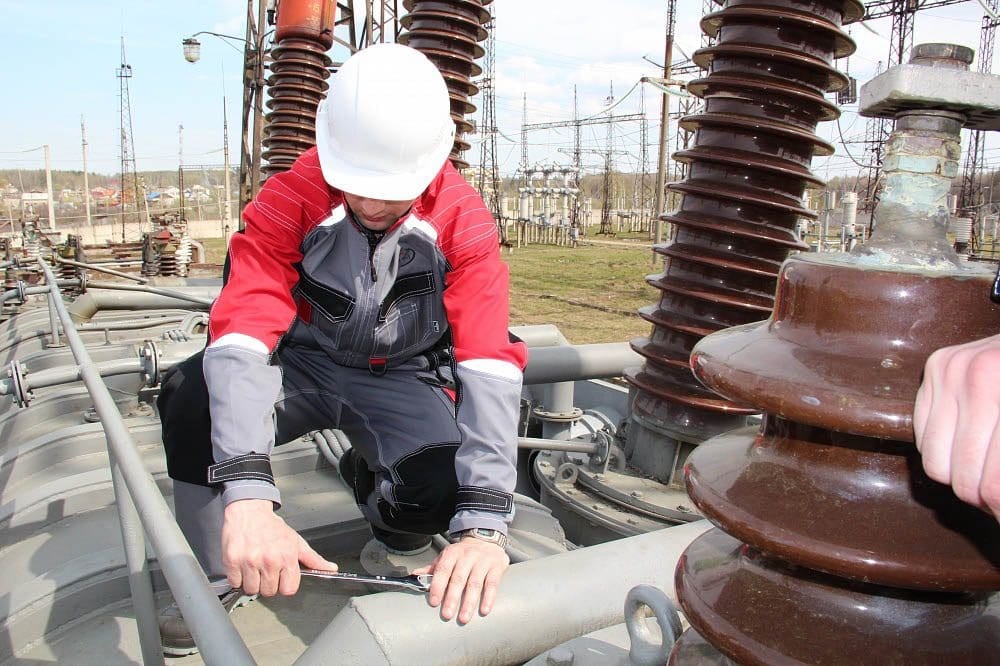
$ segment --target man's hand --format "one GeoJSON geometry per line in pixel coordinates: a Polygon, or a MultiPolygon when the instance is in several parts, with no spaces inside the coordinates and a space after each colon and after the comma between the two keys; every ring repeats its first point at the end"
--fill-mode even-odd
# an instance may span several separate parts
{"type": "Polygon", "coordinates": [[[498,545],[470,537],[465,537],[458,542],[447,546],[429,566],[414,571],[413,574],[432,573],[433,577],[429,594],[429,604],[434,607],[441,606],[441,618],[448,621],[457,615],[458,623],[465,624],[471,621],[477,609],[483,617],[490,612],[494,605],[500,580],[511,562],[503,549],[498,545]]]}
{"type": "Polygon", "coordinates": [[[225,508],[222,532],[222,556],[229,583],[235,588],[242,588],[246,594],[258,594],[267,597],[277,594],[292,595],[297,592],[300,582],[300,562],[304,567],[337,571],[337,565],[327,560],[314,551],[303,538],[274,513],[272,501],[251,499],[232,502],[225,508]]]}
{"type": "Polygon", "coordinates": [[[914,428],[916,444],[922,455],[924,469],[929,477],[939,482],[951,485],[956,495],[965,502],[990,510],[1000,520],[1000,334],[961,345],[943,348],[933,353],[926,363],[923,382],[917,393],[914,411],[914,428]]]}

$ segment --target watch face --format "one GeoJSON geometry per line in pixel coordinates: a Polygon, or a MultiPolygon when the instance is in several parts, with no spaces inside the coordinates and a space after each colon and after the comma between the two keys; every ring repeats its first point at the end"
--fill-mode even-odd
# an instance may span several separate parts
{"type": "Polygon", "coordinates": [[[475,533],[483,537],[488,538],[494,538],[496,534],[496,530],[492,529],[480,528],[475,528],[475,533]]]}

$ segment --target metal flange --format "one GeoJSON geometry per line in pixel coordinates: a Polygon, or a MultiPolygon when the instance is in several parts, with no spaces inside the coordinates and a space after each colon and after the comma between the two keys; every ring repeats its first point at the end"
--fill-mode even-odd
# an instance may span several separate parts
{"type": "Polygon", "coordinates": [[[16,360],[12,360],[8,366],[8,376],[10,380],[10,394],[17,405],[21,408],[25,408],[34,397],[24,378],[26,373],[23,364],[16,360]]]}
{"type": "Polygon", "coordinates": [[[143,346],[139,348],[138,353],[139,359],[142,366],[142,376],[145,388],[152,388],[160,382],[159,351],[152,340],[147,339],[143,342],[143,346]]]}

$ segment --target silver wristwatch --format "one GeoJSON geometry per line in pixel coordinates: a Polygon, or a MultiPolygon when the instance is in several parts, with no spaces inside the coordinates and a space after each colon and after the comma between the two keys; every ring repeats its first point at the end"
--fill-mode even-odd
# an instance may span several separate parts
{"type": "Polygon", "coordinates": [[[458,541],[465,537],[469,537],[496,544],[505,550],[508,540],[506,535],[498,530],[483,528],[475,528],[458,532],[452,535],[454,541],[458,541]]]}

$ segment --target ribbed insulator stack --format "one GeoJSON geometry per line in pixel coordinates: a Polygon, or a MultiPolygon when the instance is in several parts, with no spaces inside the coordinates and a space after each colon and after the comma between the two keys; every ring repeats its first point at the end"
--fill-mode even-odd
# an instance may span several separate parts
{"type": "Polygon", "coordinates": [[[63,263],[59,263],[58,266],[58,277],[61,279],[68,280],[75,279],[80,277],[80,271],[77,267],[63,263]]]}
{"type": "Polygon", "coordinates": [[[404,0],[404,7],[408,12],[400,21],[407,32],[399,36],[399,42],[421,51],[437,66],[446,81],[450,95],[452,116],[456,124],[456,138],[450,157],[457,168],[465,168],[469,164],[461,159],[463,153],[471,147],[463,137],[474,128],[466,117],[476,111],[476,107],[468,100],[478,92],[478,87],[472,83],[472,78],[482,74],[482,69],[474,62],[486,53],[480,43],[489,36],[484,26],[490,20],[490,13],[485,7],[493,0],[404,0]]]}
{"type": "Polygon", "coordinates": [[[169,246],[162,249],[159,254],[157,259],[158,269],[158,274],[162,276],[174,276],[178,275],[178,266],[177,262],[176,247],[169,246]]]}
{"type": "Polygon", "coordinates": [[[270,75],[267,79],[269,98],[266,104],[270,111],[266,116],[267,126],[263,156],[267,163],[264,169],[266,177],[288,169],[299,155],[315,144],[315,123],[316,109],[328,87],[329,68],[333,61],[325,54],[332,47],[335,12],[335,4],[327,0],[322,1],[323,11],[317,15],[315,3],[304,0],[284,0],[279,4],[274,46],[270,50],[270,75]]]}
{"type": "Polygon", "coordinates": [[[189,272],[189,267],[192,261],[193,252],[192,251],[193,244],[189,233],[186,229],[179,240],[176,254],[176,258],[178,271],[178,275],[183,276],[187,276],[189,272]]]}
{"type": "Polygon", "coordinates": [[[771,312],[779,267],[790,252],[807,249],[794,232],[800,217],[816,217],[802,202],[805,189],[823,184],[810,170],[812,156],[831,154],[834,148],[814,134],[818,122],[835,119],[839,112],[823,95],[846,86],[849,80],[832,66],[833,59],[853,53],[854,44],[839,26],[860,19],[864,10],[859,0],[728,0],[722,10],[702,17],[701,28],[717,42],[696,52],[693,60],[709,74],[689,84],[688,90],[705,99],[704,112],[681,119],[682,127],[695,132],[695,147],[675,154],[675,158],[690,165],[688,179],[668,187],[684,195],[677,212],[660,217],[672,225],[671,241],[654,249],[664,257],[664,272],[646,279],[663,293],[658,305],[641,308],[640,315],[654,326],[649,337],[632,340],[632,347],[645,358],[644,366],[625,373],[638,392],[633,409],[634,426],[650,434],[629,433],[633,437],[675,450],[674,455],[649,456],[673,461],[673,469],[642,470],[662,480],[677,480],[676,469],[687,455],[679,453],[709,436],[737,427],[755,410],[732,403],[701,387],[689,371],[689,354],[703,336],[719,329],[765,319],[771,312]]]}
{"type": "MultiPolygon", "coordinates": [[[[765,412],[762,427],[739,429],[714,438],[692,452],[684,468],[686,486],[698,509],[717,526],[695,539],[678,563],[675,581],[678,598],[691,627],[675,644],[669,664],[815,664],[993,664],[1000,651],[1000,527],[993,515],[959,500],[950,487],[927,478],[914,439],[914,403],[927,358],[934,350],[991,336],[1000,330],[1000,305],[990,299],[995,273],[981,264],[962,261],[947,241],[941,218],[959,166],[961,128],[1000,129],[1000,77],[968,72],[973,50],[950,44],[916,44],[909,64],[891,69],[863,87],[860,113],[895,119],[896,125],[885,146],[885,183],[873,237],[850,253],[804,253],[790,257],[782,266],[771,319],[717,332],[698,342],[690,359],[697,378],[719,393],[765,412]]],[[[952,461],[952,479],[982,470],[985,487],[989,464],[957,453],[977,423],[965,410],[964,396],[987,395],[994,384],[976,386],[973,362],[966,374],[952,366],[947,374],[964,388],[956,397],[943,382],[933,388],[935,407],[953,398],[960,421],[952,461]]],[[[936,433],[950,440],[947,426],[936,433]]]]}

